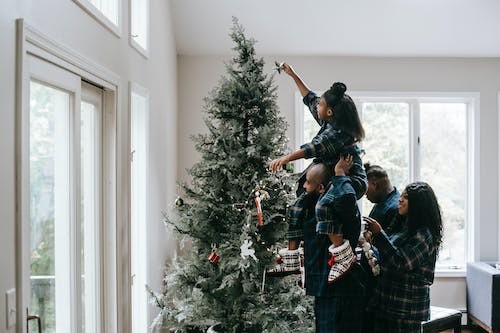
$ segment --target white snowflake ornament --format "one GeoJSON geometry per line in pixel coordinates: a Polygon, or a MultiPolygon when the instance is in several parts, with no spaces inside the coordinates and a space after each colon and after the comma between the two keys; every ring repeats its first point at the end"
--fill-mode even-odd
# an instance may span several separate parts
{"type": "Polygon", "coordinates": [[[258,261],[257,257],[255,255],[255,249],[251,248],[251,247],[253,244],[253,242],[247,239],[247,240],[244,241],[240,247],[241,253],[240,253],[243,259],[247,259],[247,257],[251,257],[256,261],[258,261]]]}

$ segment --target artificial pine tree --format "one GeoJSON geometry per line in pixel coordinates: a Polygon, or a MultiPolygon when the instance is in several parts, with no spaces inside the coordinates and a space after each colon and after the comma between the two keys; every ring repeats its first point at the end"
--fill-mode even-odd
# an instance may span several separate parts
{"type": "Polygon", "coordinates": [[[201,331],[216,323],[219,332],[284,332],[288,331],[307,332],[313,329],[311,305],[298,285],[299,277],[267,278],[263,289],[263,272],[274,264],[276,250],[284,244],[287,225],[285,219],[287,203],[293,198],[289,175],[285,173],[272,174],[266,169],[270,160],[283,155],[286,148],[285,123],[278,113],[273,78],[263,73],[264,61],[256,56],[254,47],[255,41],[246,38],[242,26],[234,19],[231,37],[235,44],[236,55],[227,66],[227,74],[205,100],[207,134],[195,136],[196,149],[201,153],[201,160],[189,170],[193,183],[182,185],[183,198],[176,201],[178,210],[176,218],[166,218],[167,225],[173,228],[180,237],[180,244],[188,243],[187,251],[166,267],[162,293],[151,292],[153,301],[162,309],[154,325],[167,327],[176,332],[201,331]]]}

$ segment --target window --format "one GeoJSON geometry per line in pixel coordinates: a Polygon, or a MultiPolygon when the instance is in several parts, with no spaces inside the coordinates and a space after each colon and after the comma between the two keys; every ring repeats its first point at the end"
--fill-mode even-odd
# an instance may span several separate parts
{"type": "Polygon", "coordinates": [[[147,58],[149,54],[148,49],[149,51],[149,12],[150,4],[149,0],[130,0],[130,44],[136,49],[144,56],[147,58]]]}
{"type": "Polygon", "coordinates": [[[30,227],[31,231],[29,248],[31,253],[29,277],[31,293],[30,310],[43,318],[42,329],[49,332],[53,332],[57,329],[71,329],[70,322],[71,314],[67,305],[71,291],[70,256],[68,256],[70,227],[67,222],[71,215],[67,195],[70,191],[70,153],[69,141],[70,136],[69,117],[71,110],[71,95],[68,91],[54,88],[40,81],[30,80],[30,87],[29,159],[30,195],[30,227]]]}
{"type": "MultiPolygon", "coordinates": [[[[393,184],[401,192],[408,183],[419,180],[429,183],[433,188],[440,203],[444,225],[444,240],[437,264],[437,270],[454,272],[465,270],[465,262],[473,259],[473,223],[475,219],[474,203],[478,201],[473,170],[479,168],[474,155],[476,151],[474,139],[478,94],[459,93],[455,94],[381,94],[380,93],[350,93],[358,108],[367,137],[360,145],[364,151],[363,161],[380,165],[387,170],[393,184]]],[[[297,146],[313,137],[319,127],[299,99],[301,113],[297,115],[299,129],[297,146]]],[[[373,204],[363,198],[362,207],[364,214],[368,214],[373,204]]]]}
{"type": "MultiPolygon", "coordinates": [[[[123,185],[117,181],[117,162],[116,147],[117,137],[116,98],[120,79],[110,72],[91,65],[91,61],[54,42],[19,19],[16,24],[20,32],[17,41],[21,47],[18,56],[17,86],[16,95],[20,97],[16,110],[16,242],[16,288],[18,297],[16,303],[17,322],[26,324],[26,331],[63,332],[108,332],[123,331],[120,326],[125,320],[122,313],[126,313],[130,302],[125,302],[130,292],[121,286],[129,285],[127,263],[117,252],[126,243],[116,236],[124,234],[120,215],[130,205],[116,200],[116,192],[123,192],[123,185]],[[34,316],[40,317],[40,322],[33,320],[34,316]]],[[[127,162],[122,156],[120,164],[127,162]]]]}
{"type": "Polygon", "coordinates": [[[120,37],[121,33],[121,0],[72,0],[92,16],[105,27],[119,37],[120,37]]]}
{"type": "Polygon", "coordinates": [[[102,90],[82,82],[81,78],[70,72],[35,57],[30,57],[29,105],[30,119],[29,129],[30,149],[29,153],[30,233],[31,241],[27,248],[30,254],[31,310],[42,318],[42,327],[45,332],[74,331],[88,333],[100,331],[101,324],[102,276],[101,266],[102,244],[101,238],[102,214],[101,194],[102,174],[102,90]]]}
{"type": "Polygon", "coordinates": [[[131,84],[130,106],[131,110],[131,222],[131,247],[132,301],[132,333],[140,333],[148,330],[147,310],[148,306],[148,296],[146,292],[147,276],[147,229],[149,219],[148,208],[148,190],[149,174],[148,170],[149,128],[148,124],[149,120],[149,99],[147,90],[135,84],[131,84]]]}

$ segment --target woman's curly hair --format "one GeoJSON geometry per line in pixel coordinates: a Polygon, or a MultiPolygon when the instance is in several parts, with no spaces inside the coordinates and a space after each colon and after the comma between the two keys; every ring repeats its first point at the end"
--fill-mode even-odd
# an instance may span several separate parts
{"type": "Polygon", "coordinates": [[[440,207],[434,192],[432,188],[425,182],[415,182],[406,186],[405,190],[408,200],[408,216],[407,214],[408,228],[412,230],[428,227],[433,237],[433,242],[436,247],[440,247],[443,236],[443,227],[440,207]]]}

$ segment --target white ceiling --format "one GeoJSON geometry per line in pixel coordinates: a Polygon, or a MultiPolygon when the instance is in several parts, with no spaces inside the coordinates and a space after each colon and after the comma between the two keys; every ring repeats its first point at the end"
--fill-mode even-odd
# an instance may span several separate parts
{"type": "Polygon", "coordinates": [[[257,40],[257,52],[262,55],[348,55],[371,56],[445,56],[468,57],[500,57],[500,1],[495,0],[291,0],[170,0],[178,55],[219,55],[231,53],[232,44],[228,34],[232,24],[232,16],[237,16],[249,36],[257,40]]]}

